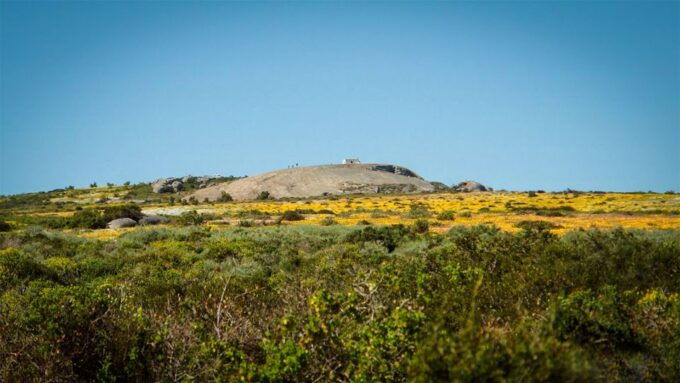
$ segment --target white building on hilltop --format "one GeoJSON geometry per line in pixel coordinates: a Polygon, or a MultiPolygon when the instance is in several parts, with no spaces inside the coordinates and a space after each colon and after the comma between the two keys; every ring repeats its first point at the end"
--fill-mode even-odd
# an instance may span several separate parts
{"type": "Polygon", "coordinates": [[[342,164],[359,164],[361,163],[359,159],[357,158],[345,158],[347,159],[343,159],[342,164]]]}

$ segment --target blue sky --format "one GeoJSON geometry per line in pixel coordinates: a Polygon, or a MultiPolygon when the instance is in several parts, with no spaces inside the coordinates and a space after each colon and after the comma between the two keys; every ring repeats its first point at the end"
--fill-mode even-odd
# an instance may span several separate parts
{"type": "Polygon", "coordinates": [[[410,167],[427,179],[453,183],[472,178],[496,188],[516,190],[680,190],[680,2],[376,3],[1,2],[0,15],[0,195],[100,182],[146,181],[165,176],[192,174],[246,175],[282,168],[293,163],[308,165],[339,162],[343,157],[357,157],[366,162],[388,162],[410,167]]]}

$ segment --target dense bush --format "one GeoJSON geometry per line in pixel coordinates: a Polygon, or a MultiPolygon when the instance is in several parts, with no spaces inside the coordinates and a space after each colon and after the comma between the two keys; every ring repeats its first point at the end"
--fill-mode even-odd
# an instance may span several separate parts
{"type": "Polygon", "coordinates": [[[331,217],[325,217],[321,220],[320,224],[324,226],[329,226],[338,224],[338,222],[334,219],[331,217]]]}
{"type": "Polygon", "coordinates": [[[484,381],[679,381],[680,373],[680,232],[578,231],[559,237],[540,224],[529,222],[513,235],[491,226],[457,227],[444,234],[424,234],[408,226],[306,226],[234,227],[219,231],[208,227],[138,228],[111,241],[97,241],[36,228],[0,233],[0,381],[358,381],[473,382],[484,381]]]}
{"type": "Polygon", "coordinates": [[[256,200],[267,200],[271,198],[271,196],[269,192],[267,191],[262,191],[257,195],[256,200]]]}
{"type": "Polygon", "coordinates": [[[415,221],[414,220],[413,226],[413,228],[412,226],[414,232],[420,234],[428,232],[429,228],[429,224],[428,220],[424,219],[419,219],[415,221]]]}
{"type": "Polygon", "coordinates": [[[445,210],[437,214],[436,219],[442,221],[451,221],[455,220],[455,211],[449,210],[445,210]]]}
{"type": "Polygon", "coordinates": [[[8,223],[2,220],[0,220],[0,232],[6,232],[12,230],[12,226],[8,223]]]}
{"type": "Polygon", "coordinates": [[[294,210],[290,210],[284,212],[281,217],[281,220],[286,221],[297,221],[304,220],[304,215],[299,212],[299,211],[294,210]]]}
{"type": "Polygon", "coordinates": [[[196,210],[192,210],[183,213],[176,218],[177,223],[184,225],[199,225],[209,219],[213,218],[212,216],[205,214],[198,213],[196,210]]]}
{"type": "Polygon", "coordinates": [[[222,191],[220,195],[219,202],[228,202],[233,201],[233,199],[231,195],[229,193],[222,191]]]}
{"type": "Polygon", "coordinates": [[[106,227],[107,223],[115,219],[122,218],[130,218],[137,221],[143,217],[140,207],[134,204],[125,204],[121,205],[107,206],[101,209],[97,208],[89,208],[78,210],[73,215],[67,222],[67,226],[74,228],[82,228],[97,229],[106,227]]]}
{"type": "Polygon", "coordinates": [[[429,208],[425,205],[420,203],[416,203],[411,205],[409,210],[406,215],[409,218],[418,219],[423,218],[427,218],[431,215],[430,214],[429,208]]]}

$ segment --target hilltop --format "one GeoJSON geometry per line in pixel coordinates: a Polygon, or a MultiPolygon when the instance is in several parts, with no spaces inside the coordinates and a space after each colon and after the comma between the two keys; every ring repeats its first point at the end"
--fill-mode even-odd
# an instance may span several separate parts
{"type": "Polygon", "coordinates": [[[256,199],[261,192],[268,192],[272,198],[296,198],[331,195],[362,193],[367,194],[389,192],[412,193],[434,191],[434,186],[409,169],[400,166],[387,164],[336,164],[282,169],[208,187],[204,189],[199,190],[184,198],[189,199],[194,198],[199,201],[207,200],[212,201],[218,200],[224,192],[236,200],[249,200],[256,199]]]}

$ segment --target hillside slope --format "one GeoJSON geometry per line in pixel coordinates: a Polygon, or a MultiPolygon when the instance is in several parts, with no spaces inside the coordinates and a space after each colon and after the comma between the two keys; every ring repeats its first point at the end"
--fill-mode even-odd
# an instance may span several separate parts
{"type": "Polygon", "coordinates": [[[222,192],[226,192],[236,200],[246,200],[255,199],[261,191],[268,191],[273,198],[304,197],[358,193],[398,192],[418,192],[433,191],[434,187],[409,169],[395,165],[381,164],[344,164],[340,165],[326,165],[283,169],[225,183],[199,190],[184,199],[193,197],[200,201],[208,200],[214,201],[220,198],[222,192]]]}

